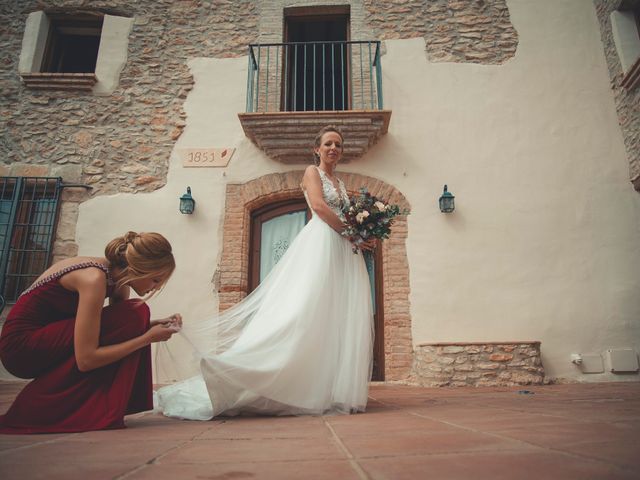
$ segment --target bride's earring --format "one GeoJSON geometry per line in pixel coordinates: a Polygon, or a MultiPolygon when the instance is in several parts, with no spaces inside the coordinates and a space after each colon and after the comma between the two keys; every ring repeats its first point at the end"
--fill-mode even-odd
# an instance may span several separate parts
{"type": "Polygon", "coordinates": [[[317,165],[321,164],[320,163],[320,156],[318,152],[314,151],[314,163],[317,165]]]}

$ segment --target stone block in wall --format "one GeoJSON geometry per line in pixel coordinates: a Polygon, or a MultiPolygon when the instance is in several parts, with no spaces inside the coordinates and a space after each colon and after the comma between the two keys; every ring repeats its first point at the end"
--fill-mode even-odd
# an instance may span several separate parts
{"type": "Polygon", "coordinates": [[[61,202],[59,219],[56,231],[56,241],[75,241],[76,227],[79,211],[78,204],[75,202],[61,202]]]}
{"type": "Polygon", "coordinates": [[[50,169],[49,175],[53,177],[61,177],[65,183],[81,183],[82,179],[82,167],[79,165],[67,164],[69,165],[53,165],[50,169]]]}
{"type": "Polygon", "coordinates": [[[34,165],[22,163],[13,163],[10,168],[10,175],[17,177],[45,177],[49,175],[49,167],[46,165],[34,165]]]}
{"type": "Polygon", "coordinates": [[[90,198],[90,194],[88,189],[81,187],[67,187],[62,190],[60,198],[62,202],[73,202],[80,203],[85,201],[90,198]]]}
{"type": "Polygon", "coordinates": [[[540,357],[540,342],[503,342],[424,344],[416,346],[411,376],[411,381],[420,385],[433,387],[448,386],[505,386],[542,384],[544,380],[544,371],[540,357]]]}
{"type": "Polygon", "coordinates": [[[58,259],[68,258],[70,257],[77,256],[78,252],[78,246],[76,243],[69,241],[60,241],[55,243],[53,249],[54,262],[58,259]]]}

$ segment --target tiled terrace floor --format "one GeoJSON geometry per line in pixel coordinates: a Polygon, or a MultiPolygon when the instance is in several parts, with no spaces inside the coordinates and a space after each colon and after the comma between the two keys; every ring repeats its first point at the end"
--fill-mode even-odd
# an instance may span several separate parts
{"type": "MultiPolygon", "coordinates": [[[[524,388],[481,388],[437,389],[390,385],[372,385],[367,413],[349,416],[269,418],[263,417],[224,419],[205,422],[179,421],[148,413],[128,417],[128,429],[63,435],[0,436],[0,478],[5,479],[212,479],[436,479],[518,479],[640,479],[640,383],[610,383],[526,387],[531,393],[520,393],[524,388]]],[[[0,412],[5,411],[21,384],[0,383],[0,412]]]]}

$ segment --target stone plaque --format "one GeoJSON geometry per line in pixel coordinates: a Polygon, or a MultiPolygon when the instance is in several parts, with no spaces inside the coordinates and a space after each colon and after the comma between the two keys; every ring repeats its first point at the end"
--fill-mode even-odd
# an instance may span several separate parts
{"type": "Polygon", "coordinates": [[[235,148],[184,148],[177,151],[182,160],[183,167],[226,167],[228,164],[235,151],[235,148]]]}

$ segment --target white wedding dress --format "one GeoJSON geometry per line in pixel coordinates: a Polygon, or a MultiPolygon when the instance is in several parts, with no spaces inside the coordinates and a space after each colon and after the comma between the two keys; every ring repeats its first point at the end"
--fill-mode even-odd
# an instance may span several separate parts
{"type": "MultiPolygon", "coordinates": [[[[190,331],[188,322],[182,332],[193,346],[199,359],[200,374],[177,383],[159,389],[156,396],[157,408],[167,416],[188,419],[206,420],[219,415],[255,414],[286,415],[345,413],[365,411],[372,365],[373,319],[369,277],[361,253],[353,254],[351,243],[314,214],[312,218],[300,232],[281,259],[256,290],[235,306],[190,331]],[[214,338],[207,347],[200,346],[205,338],[214,338]]],[[[319,168],[325,202],[340,216],[341,204],[349,200],[344,185],[339,180],[339,190],[319,168]]]]}

